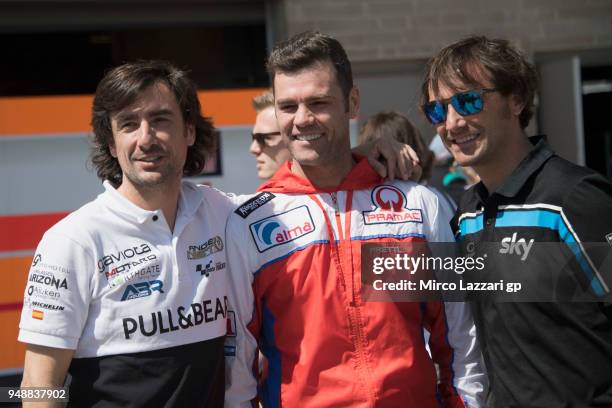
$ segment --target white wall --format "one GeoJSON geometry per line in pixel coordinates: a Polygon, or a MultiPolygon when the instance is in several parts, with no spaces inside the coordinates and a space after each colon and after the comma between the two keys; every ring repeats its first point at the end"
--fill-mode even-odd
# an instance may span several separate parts
{"type": "Polygon", "coordinates": [[[378,64],[371,66],[364,66],[358,63],[355,68],[355,82],[360,90],[361,102],[359,120],[362,125],[371,116],[381,111],[393,110],[405,114],[420,131],[428,143],[435,134],[435,130],[426,120],[420,110],[419,103],[423,74],[425,66],[424,62],[413,62],[400,64],[378,64]]]}
{"type": "Polygon", "coordinates": [[[253,193],[261,183],[257,175],[255,158],[248,151],[251,140],[251,132],[252,128],[249,126],[238,126],[236,127],[227,127],[221,128],[222,132],[221,137],[221,157],[222,175],[197,178],[195,180],[209,182],[213,185],[212,186],[223,191],[241,194],[253,193]]]}
{"type": "MultiPolygon", "coordinates": [[[[103,190],[101,182],[87,163],[89,147],[85,133],[75,135],[28,137],[0,137],[0,215],[9,215],[71,211],[91,200],[103,190]]],[[[196,181],[204,180],[212,182],[213,186],[222,190],[238,193],[253,193],[259,184],[255,169],[255,159],[247,152],[250,141],[250,127],[221,128],[222,175],[205,178],[195,178],[196,181]]]]}

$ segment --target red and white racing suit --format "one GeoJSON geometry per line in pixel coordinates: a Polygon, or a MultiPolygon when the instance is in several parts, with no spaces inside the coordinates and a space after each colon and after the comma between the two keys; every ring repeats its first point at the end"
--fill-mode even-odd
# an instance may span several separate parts
{"type": "Polygon", "coordinates": [[[462,303],[420,302],[364,302],[361,298],[361,243],[366,242],[398,242],[453,241],[446,215],[439,214],[437,197],[427,188],[411,182],[383,182],[363,158],[338,188],[318,189],[307,180],[292,173],[289,161],[259,190],[264,192],[239,207],[229,219],[226,234],[231,309],[226,342],[226,407],[248,407],[257,394],[257,348],[261,349],[270,364],[262,389],[263,404],[267,407],[478,407],[486,386],[486,376],[481,367],[481,357],[469,308],[462,303]],[[424,327],[431,333],[430,344],[433,360],[427,352],[423,335],[424,327]],[[434,360],[439,365],[440,381],[437,385],[434,360]]]}

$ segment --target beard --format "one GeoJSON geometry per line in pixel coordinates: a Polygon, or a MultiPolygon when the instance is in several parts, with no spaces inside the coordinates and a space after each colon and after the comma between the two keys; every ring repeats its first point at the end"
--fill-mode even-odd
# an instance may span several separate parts
{"type": "Polygon", "coordinates": [[[135,159],[130,161],[130,166],[123,170],[123,177],[131,184],[138,189],[151,190],[159,189],[159,187],[181,179],[182,173],[182,165],[179,169],[179,167],[173,158],[165,156],[161,165],[149,170],[138,168],[138,163],[135,159]]]}

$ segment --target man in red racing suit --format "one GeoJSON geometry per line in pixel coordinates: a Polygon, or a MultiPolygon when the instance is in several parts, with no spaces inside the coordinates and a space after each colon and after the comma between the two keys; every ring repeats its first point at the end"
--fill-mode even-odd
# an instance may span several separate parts
{"type": "MultiPolygon", "coordinates": [[[[412,182],[383,182],[366,161],[350,154],[348,139],[348,119],[356,110],[358,99],[355,91],[343,97],[332,56],[321,61],[319,57],[294,73],[274,72],[276,113],[283,136],[288,138],[293,161],[285,163],[272,179],[260,188],[261,193],[242,204],[227,221],[227,242],[230,316],[226,346],[226,407],[249,407],[257,395],[257,348],[261,349],[270,364],[261,392],[264,407],[478,407],[486,387],[486,377],[480,365],[481,357],[469,308],[462,303],[422,302],[365,302],[361,295],[361,243],[366,242],[453,242],[447,214],[442,214],[436,196],[427,188],[412,182]],[[430,331],[429,344],[433,360],[426,350],[423,329],[430,331]],[[439,384],[434,363],[439,365],[439,384]]],[[[336,40],[318,33],[306,33],[289,40],[293,45],[307,43],[307,47],[341,47],[336,40]]]]}
{"type": "Polygon", "coordinates": [[[230,303],[236,314],[230,325],[226,346],[228,377],[226,406],[237,407],[256,396],[256,379],[254,375],[258,343],[269,363],[269,371],[263,387],[264,406],[323,406],[440,407],[440,398],[446,407],[478,407],[479,393],[484,389],[485,377],[480,366],[480,354],[470,313],[465,304],[432,302],[415,303],[364,302],[361,298],[360,251],[362,242],[402,241],[407,242],[452,241],[450,229],[439,209],[436,196],[424,187],[411,182],[395,182],[384,184],[363,158],[354,168],[342,184],[335,189],[318,190],[305,179],[291,173],[291,163],[287,162],[261,190],[266,191],[239,208],[230,218],[227,230],[227,244],[231,292],[230,303]],[[421,222],[400,222],[378,223],[367,211],[387,211],[376,207],[377,195],[402,204],[396,216],[416,210],[422,215],[421,222]],[[430,346],[434,361],[439,365],[441,383],[436,387],[436,371],[423,341],[423,327],[431,333],[430,346]]]}

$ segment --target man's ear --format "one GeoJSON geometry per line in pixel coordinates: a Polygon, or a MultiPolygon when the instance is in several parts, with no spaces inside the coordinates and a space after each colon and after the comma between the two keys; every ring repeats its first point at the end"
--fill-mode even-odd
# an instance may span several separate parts
{"type": "Polygon", "coordinates": [[[509,98],[510,110],[513,116],[514,116],[518,117],[521,113],[525,107],[526,103],[517,95],[513,94],[511,94],[509,98]]]}
{"type": "Polygon", "coordinates": [[[193,146],[195,142],[195,125],[191,124],[187,124],[189,125],[186,125],[186,134],[187,142],[188,146],[193,146]]]}
{"type": "Polygon", "coordinates": [[[359,90],[358,88],[354,86],[351,90],[349,94],[349,115],[351,119],[353,119],[357,118],[359,111],[360,99],[360,95],[359,90]]]}
{"type": "Polygon", "coordinates": [[[115,144],[113,139],[109,144],[109,150],[112,157],[117,158],[117,156],[115,144]]]}

